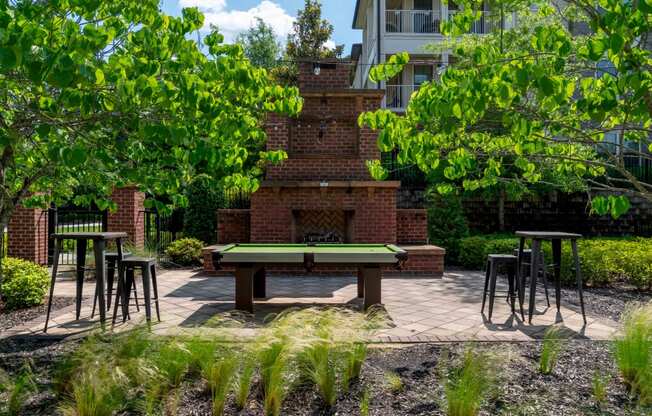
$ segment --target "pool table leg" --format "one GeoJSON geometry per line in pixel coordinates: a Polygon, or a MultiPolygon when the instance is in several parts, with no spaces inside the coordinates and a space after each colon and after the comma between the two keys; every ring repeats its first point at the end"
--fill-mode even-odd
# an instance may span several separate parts
{"type": "Polygon", "coordinates": [[[363,298],[364,296],[364,282],[363,271],[362,267],[358,267],[357,272],[357,297],[359,298],[363,298]]]}
{"type": "Polygon", "coordinates": [[[264,267],[260,267],[259,269],[254,272],[253,283],[253,296],[255,299],[260,298],[266,298],[266,272],[264,267]]]}
{"type": "Polygon", "coordinates": [[[381,304],[381,268],[378,266],[364,266],[362,269],[364,292],[364,309],[366,310],[371,306],[377,304],[381,304]]]}
{"type": "Polygon", "coordinates": [[[241,310],[253,313],[253,292],[255,268],[253,265],[248,264],[246,265],[240,265],[236,266],[235,275],[235,307],[237,310],[241,310]]]}

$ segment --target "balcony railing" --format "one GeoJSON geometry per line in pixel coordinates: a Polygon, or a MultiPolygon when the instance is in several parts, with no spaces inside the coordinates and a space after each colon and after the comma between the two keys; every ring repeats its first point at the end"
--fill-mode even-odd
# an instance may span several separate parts
{"type": "MultiPolygon", "coordinates": [[[[386,33],[421,33],[425,34],[436,33],[441,33],[441,25],[442,19],[441,12],[437,10],[386,10],[386,33]]],[[[480,19],[474,22],[469,33],[483,34],[491,32],[497,24],[490,19],[490,12],[482,11],[480,19]]],[[[449,18],[453,16],[457,11],[449,9],[448,14],[449,18]]]]}
{"type": "Polygon", "coordinates": [[[385,91],[385,107],[391,109],[405,109],[410,98],[412,93],[420,87],[417,85],[386,85],[385,91]]]}
{"type": "Polygon", "coordinates": [[[439,11],[425,10],[386,10],[386,32],[391,33],[440,33],[441,14],[439,11]]]}
{"type": "MultiPolygon", "coordinates": [[[[500,26],[498,21],[497,23],[491,19],[491,15],[489,11],[482,11],[480,18],[473,23],[469,32],[467,33],[482,34],[486,34],[492,32],[496,28],[500,26]]],[[[448,18],[450,19],[458,12],[454,10],[448,10],[448,18]]]]}

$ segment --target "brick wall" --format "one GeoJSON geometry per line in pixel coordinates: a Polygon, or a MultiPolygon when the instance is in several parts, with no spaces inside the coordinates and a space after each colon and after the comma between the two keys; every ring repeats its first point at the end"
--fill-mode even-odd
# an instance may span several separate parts
{"type": "Polygon", "coordinates": [[[118,208],[116,212],[109,213],[108,218],[108,232],[127,232],[129,243],[137,247],[144,247],[145,240],[144,227],[145,217],[143,212],[144,206],[145,194],[141,192],[135,187],[115,188],[111,198],[117,204],[118,208]]]}
{"type": "MultiPolygon", "coordinates": [[[[630,198],[632,206],[627,214],[616,220],[608,216],[589,215],[589,202],[585,194],[566,194],[554,192],[546,195],[520,201],[505,201],[505,231],[512,232],[518,230],[558,230],[596,236],[602,235],[606,236],[631,235],[652,236],[652,203],[641,198],[636,197],[630,198]]],[[[484,233],[498,232],[498,201],[487,201],[481,198],[472,198],[463,201],[464,212],[471,230],[484,233]]]]}
{"type": "Polygon", "coordinates": [[[428,241],[427,230],[427,214],[425,209],[397,209],[396,213],[397,217],[397,244],[424,244],[428,241]]]}
{"type": "Polygon", "coordinates": [[[396,243],[396,188],[276,188],[263,186],[251,196],[251,242],[260,243],[285,243],[292,240],[293,210],[341,210],[354,211],[352,221],[352,242],[369,243],[396,243]]]}
{"type": "Polygon", "coordinates": [[[39,264],[46,265],[48,258],[48,214],[47,210],[39,209],[25,208],[19,206],[14,212],[8,227],[8,256],[21,258],[32,261],[39,264]]]}
{"type": "Polygon", "coordinates": [[[217,240],[219,244],[234,243],[246,243],[250,241],[250,209],[221,209],[217,211],[218,222],[217,240]]]}
{"type": "Polygon", "coordinates": [[[311,62],[303,62],[299,63],[299,71],[298,80],[300,90],[321,89],[346,89],[350,87],[352,66],[350,62],[325,61],[319,63],[319,75],[315,75],[315,63],[311,62]]]}
{"type": "Polygon", "coordinates": [[[266,170],[266,179],[271,180],[369,180],[370,176],[365,164],[367,160],[380,159],[380,152],[376,144],[377,133],[367,128],[358,128],[357,116],[364,111],[371,111],[379,107],[382,96],[374,92],[368,95],[351,93],[343,96],[337,95],[304,93],[304,109],[296,120],[272,114],[268,116],[266,126],[268,150],[285,150],[288,154],[288,159],[278,165],[269,165],[266,170]]]}

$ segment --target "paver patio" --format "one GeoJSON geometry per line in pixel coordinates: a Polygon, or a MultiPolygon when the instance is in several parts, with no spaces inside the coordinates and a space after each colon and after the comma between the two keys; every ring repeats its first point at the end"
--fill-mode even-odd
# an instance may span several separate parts
{"type": "MultiPolygon", "coordinates": [[[[540,338],[550,325],[559,323],[570,337],[593,339],[609,339],[618,328],[618,324],[610,320],[593,316],[588,303],[587,325],[583,323],[581,314],[563,303],[559,315],[554,306],[546,307],[543,295],[538,297],[537,312],[532,325],[522,322],[519,316],[513,315],[503,297],[497,297],[491,324],[480,312],[484,276],[481,272],[463,271],[448,271],[442,279],[405,276],[389,277],[383,280],[382,295],[385,308],[391,320],[390,327],[378,331],[375,337],[376,342],[494,341],[525,341],[540,338]]],[[[160,306],[162,322],[153,326],[155,332],[170,335],[182,333],[199,334],[215,331],[213,323],[218,321],[226,325],[235,336],[245,337],[253,335],[268,315],[292,307],[304,307],[322,305],[360,305],[361,301],[356,298],[357,289],[355,276],[269,276],[268,281],[268,299],[256,302],[255,316],[233,312],[234,280],[231,276],[220,277],[207,275],[187,270],[165,271],[159,275],[160,306]]],[[[69,336],[81,336],[98,327],[97,321],[89,319],[92,302],[88,300],[83,304],[81,321],[74,321],[74,305],[54,312],[48,334],[69,336]]],[[[29,334],[43,334],[43,317],[1,333],[0,337],[29,334]]],[[[74,281],[63,280],[56,284],[55,295],[74,296],[74,281]]],[[[144,317],[143,306],[138,314],[132,305],[131,310],[132,321],[116,325],[115,330],[123,330],[143,321],[144,317]]],[[[87,282],[84,290],[89,300],[94,287],[93,282],[87,282]]],[[[497,290],[506,290],[506,279],[499,279],[497,290]]]]}

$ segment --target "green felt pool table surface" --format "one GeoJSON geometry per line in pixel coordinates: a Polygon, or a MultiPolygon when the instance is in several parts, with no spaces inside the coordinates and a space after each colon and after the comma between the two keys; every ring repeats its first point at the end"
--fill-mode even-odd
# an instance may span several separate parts
{"type": "Polygon", "coordinates": [[[306,255],[311,256],[310,260],[316,263],[395,263],[405,256],[405,251],[394,245],[386,244],[276,244],[231,244],[223,247],[217,251],[220,263],[244,263],[248,262],[263,263],[300,263],[306,260],[306,255]]]}

